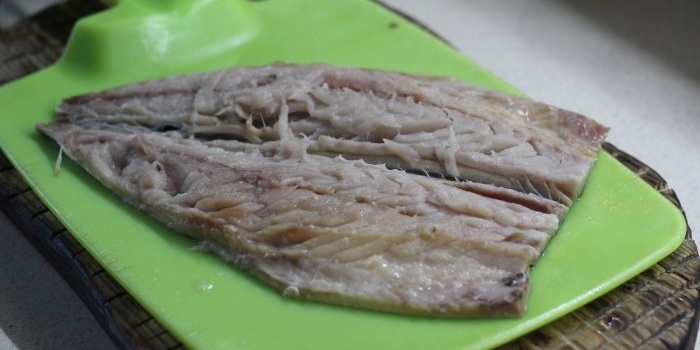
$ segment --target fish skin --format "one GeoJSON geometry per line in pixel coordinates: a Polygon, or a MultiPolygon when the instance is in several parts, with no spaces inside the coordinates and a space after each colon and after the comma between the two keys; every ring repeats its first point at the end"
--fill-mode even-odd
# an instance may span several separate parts
{"type": "Polygon", "coordinates": [[[540,256],[581,191],[608,129],[585,116],[526,99],[484,89],[454,79],[321,65],[275,64],[152,80],[66,99],[58,108],[54,123],[37,125],[38,130],[55,140],[65,153],[123,199],[228,260],[290,296],[376,310],[444,317],[510,317],[524,314],[530,285],[529,267],[540,256]]]}

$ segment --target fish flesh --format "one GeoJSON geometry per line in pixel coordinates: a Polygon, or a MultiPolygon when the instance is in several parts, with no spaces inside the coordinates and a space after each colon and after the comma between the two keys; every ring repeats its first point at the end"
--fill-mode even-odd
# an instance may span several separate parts
{"type": "Polygon", "coordinates": [[[452,317],[497,317],[523,315],[530,286],[529,270],[559,227],[569,207],[581,191],[608,129],[588,118],[519,97],[491,91],[451,79],[323,65],[274,64],[159,79],[66,99],[57,109],[56,121],[36,127],[61,145],[62,151],[123,199],[228,260],[290,296],[364,308],[410,314],[452,317]]]}
{"type": "Polygon", "coordinates": [[[310,155],[277,159],[254,151],[240,151],[211,147],[198,140],[163,136],[159,134],[89,129],[64,122],[39,127],[62,145],[65,153],[84,167],[96,178],[130,203],[151,214],[177,231],[207,242],[207,246],[289,295],[369,308],[419,314],[441,314],[453,316],[496,316],[522,313],[528,286],[528,268],[557,229],[566,206],[537,196],[482,185],[430,178],[356,160],[310,155]]]}
{"type": "Polygon", "coordinates": [[[520,97],[478,87],[453,79],[320,65],[278,64],[260,67],[247,67],[161,79],[67,99],[57,110],[61,120],[136,124],[155,130],[177,130],[184,134],[202,138],[235,140],[262,145],[271,152],[279,152],[287,139],[304,137],[308,153],[330,156],[341,155],[347,159],[362,159],[369,163],[384,164],[389,167],[444,175],[451,178],[486,183],[544,196],[569,205],[578,197],[608,129],[591,119],[576,113],[520,97]]]}

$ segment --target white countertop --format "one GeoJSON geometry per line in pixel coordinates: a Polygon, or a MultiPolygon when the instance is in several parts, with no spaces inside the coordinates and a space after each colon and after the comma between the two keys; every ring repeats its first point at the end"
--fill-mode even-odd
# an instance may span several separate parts
{"type": "MultiPolygon", "coordinates": [[[[637,0],[614,1],[596,0],[561,1],[551,0],[476,1],[460,0],[423,1],[417,0],[385,0],[385,2],[417,19],[440,35],[462,52],[534,99],[576,111],[594,118],[611,127],[608,141],[641,160],[659,172],[676,191],[687,214],[691,229],[700,235],[700,20],[700,2],[637,0]]],[[[10,223],[4,215],[0,215],[0,329],[0,349],[110,349],[115,348],[79,299],[53,269],[10,223]]],[[[0,27],[54,0],[21,1],[21,6],[8,7],[7,0],[0,5],[0,27]]]]}

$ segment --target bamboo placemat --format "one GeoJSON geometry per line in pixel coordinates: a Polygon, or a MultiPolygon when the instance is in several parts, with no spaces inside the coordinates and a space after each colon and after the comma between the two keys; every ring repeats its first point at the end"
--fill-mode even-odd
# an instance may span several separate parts
{"type": "MultiPolygon", "coordinates": [[[[697,248],[688,227],[686,238],[678,249],[662,261],[626,283],[603,296],[546,326],[503,346],[502,349],[693,349],[698,329],[698,301],[700,290],[700,261],[697,248]]],[[[124,349],[185,349],[183,345],[165,329],[127,292],[119,284],[72,236],[44,206],[4,156],[0,153],[0,206],[68,282],[90,310],[117,346],[124,349]]],[[[50,8],[8,30],[0,32],[0,85],[45,67],[59,58],[74,23],[81,17],[106,8],[107,4],[97,0],[86,1],[73,0],[50,8]]],[[[682,208],[673,190],[658,173],[630,155],[607,143],[603,148],[636,173],[680,209],[682,208]]]]}

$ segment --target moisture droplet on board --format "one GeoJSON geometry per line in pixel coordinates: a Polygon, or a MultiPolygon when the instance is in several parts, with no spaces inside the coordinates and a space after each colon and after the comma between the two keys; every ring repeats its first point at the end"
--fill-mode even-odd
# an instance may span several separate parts
{"type": "Polygon", "coordinates": [[[196,283],[196,288],[201,291],[207,291],[212,290],[214,286],[213,285],[211,282],[205,281],[200,281],[196,283]]]}

